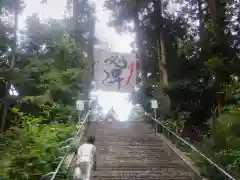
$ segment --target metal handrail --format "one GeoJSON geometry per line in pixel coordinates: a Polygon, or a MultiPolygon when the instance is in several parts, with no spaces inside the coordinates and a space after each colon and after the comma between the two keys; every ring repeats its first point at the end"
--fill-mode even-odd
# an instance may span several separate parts
{"type": "MultiPolygon", "coordinates": [[[[64,161],[69,153],[70,149],[71,146],[67,146],[67,150],[63,157],[62,156],[61,160],[58,165],[54,172],[51,172],[43,176],[42,179],[43,179],[48,176],[51,175],[52,175],[51,180],[54,180],[60,169],[64,161]]],[[[78,129],[78,130],[73,138],[68,139],[66,142],[70,141],[70,139],[72,143],[77,137],[80,134],[81,130],[81,126],[78,129]]],[[[90,116],[90,111],[88,111],[86,115],[86,116],[82,122],[80,122],[81,125],[86,124],[85,123],[88,119],[89,114],[90,116]]]]}
{"type": "Polygon", "coordinates": [[[211,160],[211,159],[204,155],[201,151],[197,149],[192,145],[188,142],[179,136],[167,127],[161,122],[155,118],[150,115],[152,114],[145,112],[145,115],[147,115],[161,126],[176,137],[178,139],[184,143],[193,150],[199,154],[212,165],[219,171],[223,173],[225,176],[226,177],[227,177],[232,180],[237,180],[233,177],[218,165],[211,160]]]}
{"type": "MultiPolygon", "coordinates": [[[[72,162],[74,155],[73,155],[69,161],[69,162],[66,167],[67,170],[72,162]]],[[[86,117],[85,121],[84,121],[80,124],[82,125],[86,123],[84,122],[87,122],[88,117],[87,119],[86,117]]],[[[80,130],[82,126],[79,127],[79,131],[78,136],[79,134],[81,131],[82,130],[80,130]]],[[[90,113],[89,111],[89,113],[88,116],[90,113]]],[[[84,133],[84,132],[83,131],[83,133],[84,133]]],[[[82,136],[82,135],[81,134],[81,136],[82,136]]]]}

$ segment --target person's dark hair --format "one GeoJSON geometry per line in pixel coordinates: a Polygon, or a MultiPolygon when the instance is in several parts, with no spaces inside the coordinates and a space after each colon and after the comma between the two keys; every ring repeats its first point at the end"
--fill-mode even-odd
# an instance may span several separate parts
{"type": "Polygon", "coordinates": [[[87,139],[87,143],[92,144],[96,143],[95,142],[95,137],[93,136],[89,136],[87,139]]]}

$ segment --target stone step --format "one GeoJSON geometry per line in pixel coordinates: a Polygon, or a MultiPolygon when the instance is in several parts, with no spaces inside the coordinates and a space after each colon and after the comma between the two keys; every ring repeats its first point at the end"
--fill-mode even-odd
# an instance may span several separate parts
{"type": "Polygon", "coordinates": [[[93,180],[194,180],[194,178],[191,178],[191,179],[187,177],[178,177],[172,178],[174,177],[169,177],[167,176],[168,177],[163,176],[159,177],[160,176],[154,177],[144,177],[146,176],[142,177],[144,176],[140,177],[130,177],[126,176],[116,177],[98,177],[96,176],[91,179],[93,180]]]}
{"type": "MultiPolygon", "coordinates": [[[[107,162],[105,163],[131,163],[129,162],[138,163],[146,164],[151,163],[160,163],[158,159],[150,158],[152,159],[146,158],[130,159],[125,158],[127,159],[122,158],[120,159],[121,158],[118,159],[107,156],[107,158],[103,160],[107,162]]],[[[173,159],[168,158],[164,158],[166,159],[162,159],[165,161],[167,160],[171,161],[173,159]]]]}
{"type": "MultiPolygon", "coordinates": [[[[155,128],[151,128],[143,122],[118,122],[114,121],[112,122],[106,122],[102,123],[95,122],[90,124],[89,130],[85,135],[94,135],[96,136],[97,160],[97,170],[94,174],[93,180],[158,180],[200,180],[201,178],[192,171],[178,155],[174,153],[168,145],[157,136],[155,134],[153,130],[155,128]]],[[[72,163],[73,165],[76,160],[76,156],[72,162],[72,163]]]]}
{"type": "Polygon", "coordinates": [[[116,135],[120,132],[122,132],[123,137],[125,134],[125,136],[128,135],[142,135],[140,134],[152,135],[151,133],[152,129],[142,131],[141,133],[135,131],[139,131],[137,129],[135,130],[132,129],[132,130],[119,129],[110,127],[107,128],[111,128],[111,131],[106,129],[98,129],[97,127],[96,131],[97,133],[101,133],[102,135],[107,134],[105,135],[113,134],[111,135],[116,135]],[[135,133],[132,132],[137,132],[135,133]]]}
{"type": "Polygon", "coordinates": [[[140,156],[127,156],[121,155],[123,156],[119,155],[118,156],[114,155],[109,155],[108,153],[104,153],[101,155],[107,156],[109,160],[113,159],[114,160],[118,160],[121,156],[122,158],[122,160],[127,161],[129,160],[127,159],[132,160],[141,160],[142,158],[142,161],[152,161],[150,160],[158,162],[162,160],[164,161],[165,160],[172,160],[176,158],[176,156],[169,155],[161,156],[154,156],[154,155],[152,156],[147,154],[143,156],[139,155],[140,156]]]}
{"type": "Polygon", "coordinates": [[[142,154],[136,155],[120,155],[122,154],[116,155],[111,155],[107,154],[110,160],[111,159],[120,160],[124,161],[131,160],[135,160],[150,161],[154,161],[159,162],[159,160],[171,160],[174,158],[172,157],[171,159],[171,156],[163,157],[159,155],[151,155],[151,156],[147,154],[143,155],[142,154]]]}
{"type": "Polygon", "coordinates": [[[171,155],[173,154],[169,153],[164,153],[163,151],[159,150],[154,151],[148,150],[144,151],[146,152],[139,151],[135,152],[128,150],[130,151],[123,151],[125,152],[121,151],[123,152],[116,150],[118,149],[112,149],[105,147],[103,148],[98,148],[97,152],[102,153],[106,152],[109,155],[114,155],[118,156],[119,155],[123,156],[126,155],[126,156],[133,155],[131,156],[139,155],[137,156],[144,155],[148,155],[150,156],[152,154],[154,156],[158,155],[160,159],[161,158],[164,156],[171,155]]]}
{"type": "Polygon", "coordinates": [[[159,141],[159,138],[154,134],[146,134],[148,133],[142,134],[126,134],[128,133],[121,134],[121,132],[115,134],[111,133],[105,133],[97,132],[96,135],[96,139],[102,139],[106,138],[113,139],[127,139],[129,138],[143,140],[158,139],[159,141]]]}
{"type": "Polygon", "coordinates": [[[163,161],[161,162],[146,162],[143,164],[144,163],[135,162],[137,163],[132,162],[118,163],[110,163],[106,162],[102,163],[97,163],[98,167],[98,171],[100,169],[106,169],[119,170],[123,169],[128,170],[147,170],[145,169],[152,170],[158,170],[162,168],[176,168],[181,169],[181,168],[185,169],[186,167],[186,165],[180,161],[172,162],[167,161],[163,161]]]}
{"type": "Polygon", "coordinates": [[[152,138],[150,139],[151,138],[147,139],[139,139],[136,137],[129,137],[128,139],[126,138],[117,138],[113,139],[115,138],[104,139],[96,138],[96,140],[95,144],[100,144],[104,142],[117,143],[125,142],[126,143],[136,143],[134,144],[139,143],[139,144],[142,143],[157,144],[161,143],[159,144],[162,144],[161,140],[160,142],[159,139],[152,138]]]}
{"type": "Polygon", "coordinates": [[[139,149],[137,147],[144,149],[162,149],[164,148],[164,144],[161,143],[163,142],[155,143],[150,143],[144,142],[146,143],[136,142],[122,142],[124,141],[120,142],[119,141],[117,142],[99,142],[95,143],[96,147],[113,147],[113,146],[117,148],[122,147],[137,150],[135,149],[139,149]]]}
{"type": "Polygon", "coordinates": [[[116,178],[120,178],[124,177],[124,178],[128,177],[128,179],[139,179],[137,178],[144,179],[156,179],[160,180],[165,179],[182,179],[186,178],[186,180],[194,180],[194,173],[190,172],[188,172],[176,169],[177,168],[163,168],[157,171],[152,171],[148,170],[144,171],[107,171],[108,170],[102,171],[96,171],[94,174],[94,176],[98,178],[95,179],[102,178],[110,178],[114,179],[116,178]]]}
{"type": "Polygon", "coordinates": [[[103,149],[104,150],[108,149],[112,149],[113,152],[116,148],[116,151],[119,151],[119,149],[123,149],[127,151],[132,151],[130,150],[137,151],[146,151],[144,150],[152,152],[162,151],[164,149],[158,144],[156,144],[156,147],[152,144],[148,146],[146,145],[134,145],[136,146],[126,144],[124,145],[120,145],[116,143],[116,144],[115,144],[108,143],[99,145],[95,146],[99,149],[103,149]]]}
{"type": "Polygon", "coordinates": [[[101,145],[103,143],[110,143],[108,144],[112,143],[111,144],[117,143],[115,144],[126,144],[129,143],[127,144],[139,145],[137,144],[141,145],[141,144],[145,145],[149,144],[152,145],[156,144],[154,145],[162,145],[162,142],[157,139],[156,140],[154,139],[148,140],[150,141],[144,140],[140,140],[129,138],[128,140],[126,139],[117,139],[115,140],[111,139],[107,140],[101,139],[102,140],[96,139],[96,140],[95,144],[97,145],[101,145]]]}
{"type": "Polygon", "coordinates": [[[108,140],[119,140],[119,139],[126,140],[136,140],[140,141],[140,140],[145,141],[158,140],[159,142],[159,139],[154,135],[153,134],[149,135],[144,134],[144,137],[140,137],[140,135],[124,135],[124,136],[122,135],[118,136],[120,135],[116,136],[111,134],[107,135],[100,134],[96,134],[96,135],[100,135],[96,137],[97,142],[99,140],[107,140],[106,138],[108,138],[108,140]]]}

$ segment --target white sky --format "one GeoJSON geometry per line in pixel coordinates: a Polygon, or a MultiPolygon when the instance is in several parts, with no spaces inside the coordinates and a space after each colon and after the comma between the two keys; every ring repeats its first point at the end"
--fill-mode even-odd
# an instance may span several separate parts
{"type": "MultiPolygon", "coordinates": [[[[96,29],[95,33],[97,37],[98,38],[102,41],[103,41],[112,45],[112,51],[123,52],[131,52],[130,43],[134,41],[134,39],[133,35],[127,34],[125,34],[121,36],[117,34],[114,28],[111,28],[107,26],[107,22],[109,17],[108,11],[104,11],[103,6],[104,0],[95,0],[96,4],[97,11],[96,13],[98,20],[96,24],[96,29]]],[[[23,28],[25,24],[25,17],[30,16],[34,13],[38,13],[41,18],[56,18],[58,19],[63,17],[66,7],[66,0],[48,0],[48,4],[40,4],[41,0],[25,0],[26,7],[25,7],[24,11],[20,17],[19,28],[23,28]]]]}

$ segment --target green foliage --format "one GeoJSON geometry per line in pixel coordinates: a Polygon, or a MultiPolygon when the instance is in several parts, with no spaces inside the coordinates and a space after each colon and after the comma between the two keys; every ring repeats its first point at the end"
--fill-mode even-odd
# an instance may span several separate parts
{"type": "Polygon", "coordinates": [[[208,70],[212,72],[216,72],[217,69],[221,68],[222,64],[222,60],[216,57],[212,57],[214,58],[207,59],[209,60],[205,62],[205,66],[208,70]]]}
{"type": "MultiPolygon", "coordinates": [[[[240,112],[238,107],[233,107],[235,108],[231,110],[227,110],[220,115],[217,123],[216,130],[211,137],[206,137],[203,141],[199,146],[202,152],[223,168],[234,175],[237,179],[240,178],[240,137],[238,133],[239,131],[239,120],[240,112]]],[[[201,168],[203,175],[219,180],[224,179],[224,176],[205,160],[202,157],[195,153],[192,153],[192,157],[201,168]]]]}
{"type": "Polygon", "coordinates": [[[34,117],[30,115],[23,115],[21,125],[12,128],[7,131],[1,144],[1,154],[0,158],[2,163],[1,164],[1,176],[5,179],[38,179],[45,173],[53,171],[56,166],[58,162],[56,159],[64,152],[60,152],[60,147],[62,146],[62,142],[73,135],[74,130],[74,126],[71,125],[54,123],[55,124],[39,124],[42,119],[34,117]]]}
{"type": "MultiPolygon", "coordinates": [[[[16,54],[16,60],[14,64],[14,68],[10,68],[9,61],[12,57],[12,49],[14,46],[14,42],[11,37],[14,32],[10,21],[13,19],[8,20],[4,15],[12,15],[13,11],[19,13],[20,8],[15,10],[16,0],[6,1],[0,1],[0,87],[1,96],[0,103],[1,116],[3,111],[2,101],[7,109],[7,131],[1,134],[0,155],[1,164],[0,167],[0,176],[7,180],[14,179],[20,180],[31,179],[40,179],[43,175],[53,171],[59,163],[59,157],[65,153],[59,149],[64,146],[63,141],[72,136],[75,131],[75,121],[77,121],[75,109],[75,103],[79,93],[82,93],[84,87],[83,82],[84,80],[83,75],[90,69],[89,57],[89,52],[91,48],[89,41],[93,39],[92,35],[85,37],[87,32],[93,32],[93,26],[91,26],[93,21],[92,8],[87,1],[84,1],[85,5],[79,9],[79,22],[86,21],[83,26],[85,29],[75,34],[71,28],[73,23],[71,19],[56,20],[52,19],[43,22],[36,14],[26,19],[26,29],[20,31],[22,37],[16,54]],[[14,86],[19,95],[14,97],[8,95],[8,88],[10,84],[14,86]]],[[[65,175],[61,176],[62,179],[66,179],[65,175]]],[[[80,29],[76,28],[75,32],[80,29]]]]}
{"type": "Polygon", "coordinates": [[[165,125],[163,126],[165,126],[171,130],[175,132],[179,135],[181,135],[183,130],[185,121],[181,119],[177,120],[173,119],[166,119],[163,124],[165,125]]]}
{"type": "Polygon", "coordinates": [[[21,109],[35,115],[41,115],[45,120],[52,121],[56,121],[61,122],[68,121],[68,116],[74,113],[74,108],[71,107],[75,105],[75,101],[77,96],[77,92],[82,90],[78,86],[83,81],[81,80],[83,72],[84,64],[85,59],[80,59],[84,56],[78,56],[78,49],[74,41],[68,38],[63,38],[58,42],[56,42],[56,46],[51,47],[51,51],[48,52],[48,55],[44,55],[41,59],[37,58],[33,58],[28,61],[25,61],[25,65],[20,69],[18,73],[21,78],[20,81],[14,78],[15,85],[18,89],[22,97],[20,102],[24,104],[19,104],[21,109]],[[34,103],[34,107],[38,109],[35,114],[31,107],[34,103]],[[77,56],[79,59],[75,60],[77,56]],[[29,110],[26,110],[28,106],[29,110]]]}

